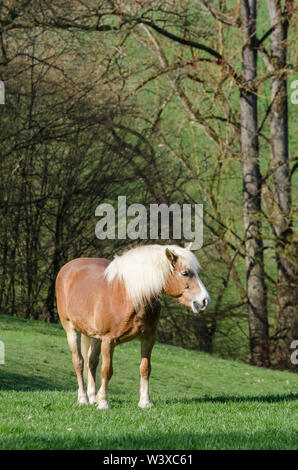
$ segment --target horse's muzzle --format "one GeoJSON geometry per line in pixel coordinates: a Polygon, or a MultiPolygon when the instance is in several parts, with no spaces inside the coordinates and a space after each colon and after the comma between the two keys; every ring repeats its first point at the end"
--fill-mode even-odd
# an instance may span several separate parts
{"type": "Polygon", "coordinates": [[[200,313],[198,312],[203,311],[208,307],[209,303],[209,299],[207,297],[203,299],[202,302],[194,301],[192,303],[192,309],[194,313],[200,313]]]}

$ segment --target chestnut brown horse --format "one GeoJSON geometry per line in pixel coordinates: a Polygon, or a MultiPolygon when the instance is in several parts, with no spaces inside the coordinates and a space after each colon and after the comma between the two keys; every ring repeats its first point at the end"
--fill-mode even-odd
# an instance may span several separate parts
{"type": "Polygon", "coordinates": [[[144,408],[152,406],[149,393],[150,360],[160,312],[160,304],[157,298],[163,293],[168,294],[197,313],[206,309],[210,301],[209,295],[198,275],[199,263],[195,255],[188,249],[173,245],[145,245],[130,250],[111,261],[101,258],[81,258],[70,261],[59,272],[56,281],[57,306],[61,322],[66,332],[69,346],[72,353],[72,359],[78,382],[78,400],[79,404],[96,403],[100,409],[110,408],[107,398],[107,387],[113,373],[112,362],[113,351],[116,345],[138,338],[141,342],[140,387],[140,396],[139,407],[144,408]],[[101,386],[96,396],[96,373],[100,352],[102,357],[101,378],[101,386]],[[84,361],[87,374],[87,390],[84,384],[84,361]]]}

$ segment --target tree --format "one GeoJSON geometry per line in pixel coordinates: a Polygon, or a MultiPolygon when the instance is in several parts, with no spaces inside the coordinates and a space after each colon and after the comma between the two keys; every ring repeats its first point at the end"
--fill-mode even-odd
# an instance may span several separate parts
{"type": "MultiPolygon", "coordinates": [[[[191,320],[193,335],[203,348],[211,352],[219,334],[225,335],[233,320],[241,329],[247,307],[252,364],[269,365],[269,338],[274,342],[274,305],[278,298],[277,352],[280,367],[288,361],[290,340],[295,337],[295,315],[297,276],[297,247],[293,226],[293,205],[291,197],[291,173],[288,149],[286,78],[289,68],[285,52],[288,27],[293,16],[293,2],[268,1],[271,25],[259,38],[257,34],[257,1],[245,0],[230,3],[199,0],[180,2],[153,0],[145,3],[126,0],[81,2],[73,0],[65,7],[60,1],[24,2],[3,2],[0,10],[2,71],[22,63],[21,58],[28,57],[24,40],[24,31],[41,37],[33,55],[34,70],[51,67],[51,96],[61,96],[63,85],[56,75],[67,76],[66,97],[59,110],[49,107],[61,120],[53,127],[53,121],[33,119],[26,139],[11,136],[11,155],[2,173],[13,167],[16,140],[22,167],[25,154],[28,162],[21,179],[17,171],[18,197],[30,205],[22,212],[8,181],[6,194],[15,210],[9,230],[3,232],[2,243],[3,276],[6,280],[0,293],[11,302],[19,295],[14,264],[7,261],[11,255],[16,263],[20,257],[18,245],[11,246],[10,233],[24,233],[24,214],[29,233],[31,225],[43,231],[46,218],[42,207],[35,207],[36,197],[46,197],[46,207],[53,223],[50,256],[52,268],[48,280],[52,279],[63,258],[90,248],[93,243],[83,239],[82,226],[92,219],[76,208],[76,199],[84,209],[94,200],[96,179],[86,177],[89,163],[93,169],[94,148],[100,151],[104,162],[109,157],[116,167],[125,161],[125,170],[120,176],[115,167],[107,169],[111,199],[124,184],[131,198],[137,197],[139,202],[204,202],[206,235],[205,240],[206,260],[212,260],[209,277],[215,295],[212,306],[200,321],[191,320]],[[60,142],[62,147],[54,160],[62,173],[67,169],[69,178],[53,175],[66,190],[65,194],[50,181],[50,191],[36,192],[36,184],[27,171],[35,165],[38,146],[53,155],[60,142]],[[266,232],[268,219],[273,228],[278,282],[274,280],[268,257],[272,252],[272,243],[266,232]],[[265,173],[262,150],[269,142],[267,124],[270,116],[271,161],[265,173]],[[41,46],[49,39],[52,60],[40,54],[41,46]],[[263,98],[267,91],[266,83],[272,87],[271,102],[265,106],[263,98]],[[68,241],[74,227],[76,234],[74,251],[68,241]],[[69,79],[79,73],[80,86],[69,79]],[[268,68],[265,72],[260,65],[259,55],[268,68]],[[240,180],[243,188],[243,205],[239,204],[241,196],[240,180]],[[265,47],[265,42],[271,40],[270,54],[265,47]],[[278,292],[274,300],[270,294],[276,287],[278,292]],[[83,165],[84,151],[90,160],[83,165]],[[93,149],[88,149],[89,138],[93,149]],[[70,104],[65,112],[67,98],[70,104]]],[[[30,234],[27,260],[33,259],[21,273],[27,277],[37,270],[34,255],[39,244],[30,234]]],[[[47,284],[47,305],[53,316],[53,284],[47,284]]],[[[38,174],[45,183],[47,171],[40,171],[45,158],[39,160],[38,174]]],[[[181,326],[176,310],[172,318],[178,333],[181,326]]],[[[36,285],[35,279],[28,279],[24,292],[36,285]]],[[[3,213],[7,219],[11,214],[6,203],[3,213]]],[[[116,242],[108,246],[112,251],[118,246],[116,242]]],[[[31,102],[40,105],[33,94],[31,102]]],[[[232,345],[230,330],[227,336],[232,345]]]]}
{"type": "Polygon", "coordinates": [[[273,175],[273,183],[274,189],[270,194],[270,202],[268,201],[270,209],[272,227],[274,232],[277,270],[277,301],[278,319],[276,356],[280,367],[290,367],[289,354],[291,344],[298,336],[298,317],[297,313],[298,295],[298,241],[293,228],[293,209],[291,193],[292,189],[289,153],[287,75],[290,67],[287,62],[288,32],[291,17],[293,13],[294,1],[287,1],[283,9],[280,0],[268,0],[268,7],[272,31],[270,35],[271,50],[269,57],[268,68],[271,73],[271,99],[270,122],[271,156],[271,167],[273,175]]]}
{"type": "Polygon", "coordinates": [[[270,362],[269,355],[268,319],[264,271],[263,246],[261,227],[261,187],[262,183],[259,162],[258,129],[257,102],[257,93],[255,87],[255,83],[257,75],[257,41],[256,34],[257,4],[256,0],[242,0],[241,5],[243,41],[242,56],[242,66],[245,85],[240,90],[241,138],[244,205],[243,204],[246,254],[247,295],[248,300],[250,335],[251,361],[253,365],[269,366],[270,362]]]}

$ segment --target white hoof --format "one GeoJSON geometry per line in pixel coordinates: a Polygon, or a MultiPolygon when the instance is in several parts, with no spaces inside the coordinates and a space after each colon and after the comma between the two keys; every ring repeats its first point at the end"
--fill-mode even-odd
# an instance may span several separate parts
{"type": "Polygon", "coordinates": [[[84,396],[83,396],[79,398],[78,399],[78,404],[82,405],[87,404],[89,403],[88,396],[86,395],[84,396]]]}
{"type": "Polygon", "coordinates": [[[150,401],[139,401],[138,405],[139,407],[144,409],[145,408],[151,408],[153,405],[154,404],[150,401]]]}
{"type": "Polygon", "coordinates": [[[109,405],[108,401],[104,400],[99,401],[97,402],[98,404],[97,409],[110,409],[110,405],[109,405]]]}
{"type": "Polygon", "coordinates": [[[90,395],[90,396],[88,395],[89,404],[95,404],[97,403],[96,396],[97,395],[90,395]]]}

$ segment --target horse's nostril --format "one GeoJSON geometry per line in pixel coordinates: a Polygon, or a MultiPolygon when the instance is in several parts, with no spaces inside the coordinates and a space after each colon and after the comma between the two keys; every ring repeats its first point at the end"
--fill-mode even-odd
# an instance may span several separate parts
{"type": "Polygon", "coordinates": [[[200,310],[200,306],[198,302],[196,301],[194,301],[193,304],[196,310],[199,311],[200,310]]]}
{"type": "Polygon", "coordinates": [[[208,304],[208,300],[206,297],[204,300],[203,298],[201,310],[205,310],[207,308],[208,304]]]}

